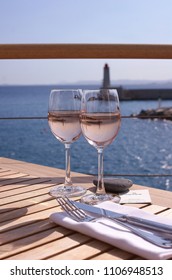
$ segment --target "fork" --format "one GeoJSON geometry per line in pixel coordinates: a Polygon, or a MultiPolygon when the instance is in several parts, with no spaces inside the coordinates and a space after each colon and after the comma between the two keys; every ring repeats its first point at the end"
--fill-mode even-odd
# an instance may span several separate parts
{"type": "MultiPolygon", "coordinates": [[[[127,224],[114,218],[106,218],[113,221],[121,225],[127,229],[128,229],[133,233],[148,241],[157,246],[165,248],[172,248],[172,240],[169,236],[167,237],[161,235],[156,233],[155,231],[145,231],[132,225],[127,224]]],[[[68,197],[62,196],[64,197],[57,197],[56,199],[62,208],[68,215],[70,217],[74,220],[78,222],[94,222],[98,221],[103,218],[96,218],[90,215],[86,214],[86,212],[82,210],[72,203],[72,199],[71,201],[68,197]]]]}

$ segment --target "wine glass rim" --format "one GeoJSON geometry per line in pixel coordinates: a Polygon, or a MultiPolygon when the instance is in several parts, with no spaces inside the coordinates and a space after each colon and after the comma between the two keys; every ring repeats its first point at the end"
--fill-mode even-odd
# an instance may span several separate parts
{"type": "Polygon", "coordinates": [[[60,89],[52,89],[51,92],[59,91],[57,92],[64,91],[68,92],[71,91],[82,91],[82,89],[74,89],[70,88],[68,89],[62,88],[58,88],[60,89]]]}

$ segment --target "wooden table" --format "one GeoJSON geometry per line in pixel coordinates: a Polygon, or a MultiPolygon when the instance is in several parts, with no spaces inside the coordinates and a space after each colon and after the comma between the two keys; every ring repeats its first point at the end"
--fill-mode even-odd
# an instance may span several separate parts
{"type": "MultiPolygon", "coordinates": [[[[57,169],[38,165],[14,160],[5,158],[0,158],[0,240],[1,244],[0,253],[0,259],[17,260],[27,259],[40,260],[44,259],[75,260],[73,259],[81,260],[85,259],[94,260],[100,260],[141,259],[141,258],[128,252],[123,251],[110,245],[94,239],[87,236],[62,227],[49,221],[49,215],[56,211],[61,211],[55,199],[48,194],[50,188],[57,183],[63,182],[64,178],[64,170],[57,169]]],[[[134,204],[135,207],[141,208],[150,213],[154,213],[163,216],[172,217],[172,192],[165,191],[153,188],[148,188],[151,196],[152,201],[152,205],[142,204],[134,204]]],[[[79,182],[87,188],[92,187],[92,177],[84,174],[72,173],[73,181],[79,182]]],[[[133,185],[132,189],[144,189],[144,186],[133,185]]]]}

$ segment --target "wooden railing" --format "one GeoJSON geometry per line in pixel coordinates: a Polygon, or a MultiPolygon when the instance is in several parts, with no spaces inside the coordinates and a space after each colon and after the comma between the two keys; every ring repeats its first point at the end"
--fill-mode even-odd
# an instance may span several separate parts
{"type": "Polygon", "coordinates": [[[172,45],[135,44],[0,44],[0,59],[89,59],[137,59],[172,59],[172,45]]]}

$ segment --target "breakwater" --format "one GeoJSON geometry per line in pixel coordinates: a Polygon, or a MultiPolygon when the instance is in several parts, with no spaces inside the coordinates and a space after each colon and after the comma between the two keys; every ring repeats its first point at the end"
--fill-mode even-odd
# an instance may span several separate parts
{"type": "Polygon", "coordinates": [[[172,121],[172,107],[162,107],[160,108],[154,109],[150,109],[144,110],[142,109],[139,114],[135,115],[137,114],[132,114],[132,116],[137,116],[139,118],[149,118],[153,119],[157,118],[160,119],[164,119],[172,121]]]}
{"type": "Polygon", "coordinates": [[[138,88],[131,88],[129,89],[121,86],[117,88],[119,96],[119,99],[122,101],[141,100],[159,100],[157,99],[166,100],[172,100],[172,88],[151,88],[153,89],[145,88],[144,89],[138,88]]]}

